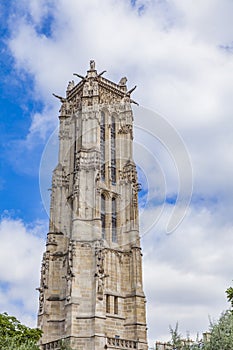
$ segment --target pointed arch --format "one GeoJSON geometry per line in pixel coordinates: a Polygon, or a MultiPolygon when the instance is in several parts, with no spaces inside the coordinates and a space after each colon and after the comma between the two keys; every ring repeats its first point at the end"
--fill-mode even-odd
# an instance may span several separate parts
{"type": "Polygon", "coordinates": [[[116,201],[116,197],[113,197],[112,200],[112,220],[111,218],[112,224],[112,242],[116,243],[117,241],[117,210],[116,201]]]}
{"type": "Polygon", "coordinates": [[[114,114],[111,118],[111,180],[113,185],[117,184],[116,183],[116,120],[114,114]]]}
{"type": "Polygon", "coordinates": [[[106,116],[104,111],[101,112],[100,129],[100,148],[101,166],[101,180],[104,181],[105,181],[105,172],[106,154],[105,146],[106,136],[106,116]]]}
{"type": "Polygon", "coordinates": [[[101,225],[102,235],[102,239],[105,239],[106,237],[106,198],[105,194],[102,193],[101,196],[101,225]]]}

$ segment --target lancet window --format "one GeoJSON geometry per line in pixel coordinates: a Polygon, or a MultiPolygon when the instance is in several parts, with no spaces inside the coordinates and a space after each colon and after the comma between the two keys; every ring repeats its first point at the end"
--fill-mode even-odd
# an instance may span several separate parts
{"type": "Polygon", "coordinates": [[[116,296],[114,296],[114,314],[118,314],[118,297],[116,296]]]}
{"type": "Polygon", "coordinates": [[[105,113],[103,112],[101,112],[100,133],[100,144],[101,162],[101,177],[102,181],[105,181],[105,164],[106,160],[105,147],[105,121],[106,123],[105,113]]]}
{"type": "Polygon", "coordinates": [[[107,294],[106,297],[106,313],[110,313],[110,295],[107,294]]]}
{"type": "Polygon", "coordinates": [[[117,220],[116,203],[116,198],[112,198],[112,242],[117,242],[117,220]]]}
{"type": "Polygon", "coordinates": [[[112,117],[111,124],[111,178],[112,184],[115,184],[116,182],[116,130],[115,119],[116,118],[112,117]]]}
{"type": "Polygon", "coordinates": [[[106,202],[104,194],[102,194],[101,197],[101,224],[102,234],[102,238],[105,239],[106,221],[106,202]]]}

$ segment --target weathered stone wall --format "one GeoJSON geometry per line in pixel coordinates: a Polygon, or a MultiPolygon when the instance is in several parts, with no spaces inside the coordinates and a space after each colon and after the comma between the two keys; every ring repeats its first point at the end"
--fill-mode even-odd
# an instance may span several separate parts
{"type": "Polygon", "coordinates": [[[136,169],[132,156],[133,126],[130,92],[127,92],[126,78],[121,79],[119,84],[112,83],[97,73],[92,62],[86,77],[81,77],[81,82],[76,85],[71,81],[68,86],[66,98],[58,97],[62,103],[60,111],[60,131],[59,136],[60,144],[58,164],[53,173],[51,200],[50,225],[46,248],[42,264],[40,292],[40,307],[38,315],[38,325],[43,330],[42,349],[59,349],[59,340],[64,338],[69,340],[74,349],[102,349],[106,348],[119,349],[135,348],[145,350],[147,345],[145,305],[142,282],[142,264],[139,237],[138,212],[138,200],[137,195],[139,187],[136,169]],[[104,213],[102,206],[104,202],[104,213]]]}

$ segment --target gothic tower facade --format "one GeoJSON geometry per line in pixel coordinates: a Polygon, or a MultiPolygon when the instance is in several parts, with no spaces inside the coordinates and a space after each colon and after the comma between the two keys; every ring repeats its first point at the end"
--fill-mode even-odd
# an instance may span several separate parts
{"type": "Polygon", "coordinates": [[[147,350],[147,336],[145,302],[142,281],[142,258],[139,234],[138,211],[138,193],[139,187],[136,168],[133,158],[133,117],[130,94],[134,90],[127,91],[126,78],[122,78],[117,85],[102,76],[104,72],[98,74],[95,68],[95,63],[91,60],[90,67],[85,77],[76,74],[81,80],[76,86],[73,81],[68,84],[65,98],[56,95],[62,102],[60,111],[59,152],[58,164],[53,173],[52,184],[49,232],[47,236],[46,249],[42,260],[38,321],[38,325],[43,331],[40,348],[59,350],[61,338],[67,340],[73,350],[128,349],[147,350]]]}

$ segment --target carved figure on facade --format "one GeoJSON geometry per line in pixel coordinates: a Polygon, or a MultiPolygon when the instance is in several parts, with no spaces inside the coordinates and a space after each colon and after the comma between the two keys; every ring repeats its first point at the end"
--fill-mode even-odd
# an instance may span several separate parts
{"type": "Polygon", "coordinates": [[[42,288],[46,288],[49,286],[47,285],[49,270],[49,263],[50,257],[48,252],[45,252],[43,256],[42,264],[41,275],[41,286],[42,288]]]}
{"type": "Polygon", "coordinates": [[[81,106],[81,96],[77,94],[75,97],[73,104],[74,110],[79,109],[81,106]]]}
{"type": "Polygon", "coordinates": [[[70,301],[72,290],[72,283],[73,277],[69,275],[67,276],[66,277],[67,285],[66,296],[66,300],[69,301],[70,301]]]}
{"type": "Polygon", "coordinates": [[[96,185],[99,186],[100,180],[100,172],[98,171],[95,178],[96,185]]]}
{"type": "Polygon", "coordinates": [[[66,103],[63,103],[61,107],[61,115],[64,116],[71,115],[73,110],[73,102],[72,100],[70,101],[66,101],[66,103]]]}
{"type": "Polygon", "coordinates": [[[67,92],[68,92],[73,89],[74,85],[75,87],[74,80],[70,81],[69,82],[67,88],[67,92]]]}
{"type": "Polygon", "coordinates": [[[99,88],[100,103],[107,103],[107,104],[111,103],[115,103],[120,102],[122,97],[113,92],[103,88],[99,88]]]}
{"type": "Polygon", "coordinates": [[[37,288],[37,290],[38,290],[40,294],[39,299],[39,313],[42,313],[43,312],[44,302],[44,289],[40,288],[37,288]]]}
{"type": "Polygon", "coordinates": [[[67,259],[67,275],[71,277],[71,278],[74,277],[73,268],[73,262],[75,254],[75,243],[74,241],[70,241],[68,248],[67,259]]]}
{"type": "Polygon", "coordinates": [[[133,215],[133,219],[137,219],[136,218],[138,214],[138,193],[136,188],[136,191],[134,186],[133,185],[132,192],[132,205],[133,215]]]}
{"type": "Polygon", "coordinates": [[[89,94],[89,84],[87,81],[84,85],[83,90],[83,96],[88,96],[89,94]]]}
{"type": "Polygon", "coordinates": [[[125,182],[133,183],[133,184],[137,183],[137,177],[136,168],[135,164],[130,163],[132,162],[127,162],[123,168],[123,171],[121,173],[121,178],[125,180],[127,181],[125,182]]]}
{"type": "MultiPolygon", "coordinates": [[[[101,180],[100,172],[98,170],[95,178],[96,188],[95,186],[96,190],[96,194],[99,195],[101,194],[100,180],[101,180]]],[[[97,213],[99,209],[97,206],[96,209],[96,213],[97,213]]]]}
{"type": "Polygon", "coordinates": [[[98,84],[99,83],[95,82],[93,84],[93,94],[94,96],[98,95],[98,84]]]}
{"type": "Polygon", "coordinates": [[[75,276],[73,271],[74,261],[75,251],[76,247],[75,245],[75,241],[71,240],[68,246],[67,257],[66,256],[67,262],[67,273],[65,277],[62,277],[66,279],[66,300],[69,301],[71,297],[72,289],[72,283],[74,276],[75,276]]]}
{"type": "Polygon", "coordinates": [[[60,109],[59,111],[61,116],[71,115],[70,114],[72,113],[72,109],[73,105],[72,101],[68,101],[67,98],[62,97],[53,93],[53,96],[59,99],[62,104],[60,109]]]}
{"type": "Polygon", "coordinates": [[[122,77],[119,82],[120,87],[121,86],[125,86],[127,82],[127,78],[126,77],[122,77]]]}
{"type": "Polygon", "coordinates": [[[52,245],[57,245],[56,240],[54,236],[55,235],[48,234],[47,239],[47,244],[52,245]]]}
{"type": "Polygon", "coordinates": [[[43,312],[44,304],[44,297],[45,289],[49,288],[48,287],[47,281],[48,283],[49,266],[49,259],[50,257],[48,252],[45,252],[43,255],[41,271],[41,280],[40,287],[36,289],[38,290],[40,294],[39,299],[39,312],[41,313],[43,312]]]}
{"type": "Polygon", "coordinates": [[[95,61],[94,60],[90,60],[90,70],[95,70],[95,61]]]}
{"type": "Polygon", "coordinates": [[[105,274],[104,269],[104,253],[102,248],[97,248],[95,252],[96,256],[96,270],[95,277],[97,277],[97,297],[99,300],[103,300],[104,286],[104,279],[110,275],[105,274]]]}
{"type": "Polygon", "coordinates": [[[132,140],[132,125],[130,124],[124,124],[126,125],[121,125],[119,130],[118,133],[121,134],[130,134],[132,140]]]}

